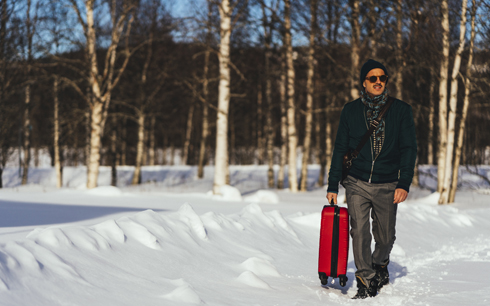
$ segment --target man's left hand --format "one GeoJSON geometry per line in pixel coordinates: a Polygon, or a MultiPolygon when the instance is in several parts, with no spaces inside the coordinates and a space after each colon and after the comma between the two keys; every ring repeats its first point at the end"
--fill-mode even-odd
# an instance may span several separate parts
{"type": "Polygon", "coordinates": [[[399,188],[398,187],[395,191],[394,198],[394,202],[392,203],[396,204],[400,203],[406,200],[407,196],[408,196],[408,192],[406,190],[399,188]]]}

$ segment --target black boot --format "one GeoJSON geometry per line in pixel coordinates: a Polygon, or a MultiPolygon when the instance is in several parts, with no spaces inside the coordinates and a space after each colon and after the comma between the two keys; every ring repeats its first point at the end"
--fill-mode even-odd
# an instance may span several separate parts
{"type": "Polygon", "coordinates": [[[376,296],[378,289],[378,281],[376,277],[375,275],[375,277],[369,280],[367,280],[368,285],[369,283],[369,288],[360,277],[356,277],[357,281],[358,292],[357,293],[352,299],[363,299],[376,296]]]}
{"type": "Polygon", "coordinates": [[[389,283],[389,274],[388,269],[387,267],[389,262],[384,265],[378,265],[373,263],[373,269],[374,269],[376,273],[376,277],[378,280],[379,281],[378,290],[382,288],[385,285],[389,283]]]}

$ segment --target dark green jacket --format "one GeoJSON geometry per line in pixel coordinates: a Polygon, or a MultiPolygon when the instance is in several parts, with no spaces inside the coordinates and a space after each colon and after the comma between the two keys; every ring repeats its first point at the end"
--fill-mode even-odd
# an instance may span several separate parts
{"type": "MultiPolygon", "coordinates": [[[[353,162],[349,175],[367,182],[376,183],[398,182],[397,188],[402,188],[408,192],[413,178],[417,151],[415,128],[411,106],[404,102],[396,99],[384,116],[385,124],[385,138],[380,153],[373,163],[373,152],[372,137],[363,147],[359,155],[353,162]]],[[[366,116],[366,108],[360,98],[345,105],[341,113],[328,180],[328,192],[338,193],[338,187],[342,174],[342,161],[345,153],[356,148],[368,128],[366,116]]]]}

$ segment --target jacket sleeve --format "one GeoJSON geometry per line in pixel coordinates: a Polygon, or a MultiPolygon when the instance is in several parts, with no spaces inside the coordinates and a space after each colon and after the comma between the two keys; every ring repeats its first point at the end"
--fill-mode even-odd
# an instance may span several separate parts
{"type": "Polygon", "coordinates": [[[348,112],[345,105],[341,113],[339,124],[336,137],[328,178],[328,185],[327,192],[338,193],[339,183],[342,177],[342,167],[343,157],[347,152],[349,148],[349,129],[347,120],[348,112]]]}
{"type": "Polygon", "coordinates": [[[400,172],[398,184],[396,188],[402,188],[408,192],[414,175],[414,169],[416,161],[417,155],[417,145],[415,127],[412,110],[412,107],[408,105],[408,111],[404,112],[401,122],[401,127],[399,137],[399,150],[401,155],[400,164],[400,172]]]}

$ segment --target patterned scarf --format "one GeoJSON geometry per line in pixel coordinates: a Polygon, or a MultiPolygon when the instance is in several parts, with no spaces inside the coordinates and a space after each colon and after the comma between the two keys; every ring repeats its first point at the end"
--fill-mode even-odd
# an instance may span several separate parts
{"type": "MultiPolygon", "coordinates": [[[[371,124],[372,120],[378,118],[381,108],[387,103],[388,97],[388,90],[385,88],[384,92],[380,95],[376,96],[372,98],[363,90],[361,90],[361,99],[363,103],[367,108],[367,112],[366,112],[368,123],[371,124]]],[[[383,118],[377,128],[373,133],[374,141],[374,148],[376,157],[379,153],[383,144],[385,127],[384,118],[383,118]]]]}

